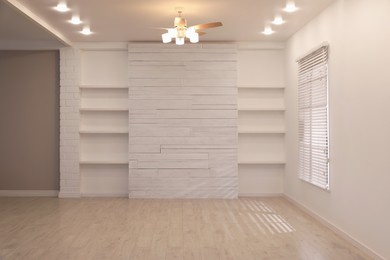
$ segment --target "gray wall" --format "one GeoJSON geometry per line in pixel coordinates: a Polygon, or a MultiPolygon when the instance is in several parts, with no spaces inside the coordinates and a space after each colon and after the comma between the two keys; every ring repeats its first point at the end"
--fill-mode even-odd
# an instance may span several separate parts
{"type": "Polygon", "coordinates": [[[59,57],[57,51],[0,51],[0,190],[59,190],[59,85],[58,81],[59,75],[59,57]]]}

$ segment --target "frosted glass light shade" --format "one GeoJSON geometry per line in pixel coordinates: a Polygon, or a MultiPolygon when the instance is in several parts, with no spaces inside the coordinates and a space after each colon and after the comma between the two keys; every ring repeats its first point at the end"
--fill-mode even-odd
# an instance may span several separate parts
{"type": "Polygon", "coordinates": [[[172,39],[169,33],[165,33],[163,34],[162,35],[162,39],[163,43],[170,43],[172,39]]]}
{"type": "Polygon", "coordinates": [[[170,28],[169,30],[168,28],[168,33],[171,38],[175,38],[177,35],[177,30],[174,28],[170,28]]]}
{"type": "Polygon", "coordinates": [[[185,40],[183,39],[185,38],[176,38],[176,44],[179,45],[183,45],[185,40]]]}
{"type": "Polygon", "coordinates": [[[191,38],[194,34],[197,34],[194,28],[192,27],[191,27],[187,29],[186,32],[186,36],[187,38],[191,38]]]}
{"type": "Polygon", "coordinates": [[[193,43],[198,43],[199,41],[199,34],[195,32],[191,35],[190,40],[190,42],[193,43]]]}

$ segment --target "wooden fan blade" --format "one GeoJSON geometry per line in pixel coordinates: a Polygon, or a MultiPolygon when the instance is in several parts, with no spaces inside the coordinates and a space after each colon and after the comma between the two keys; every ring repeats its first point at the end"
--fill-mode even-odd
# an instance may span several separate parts
{"type": "Polygon", "coordinates": [[[212,28],[222,26],[224,25],[220,22],[214,22],[212,23],[200,24],[192,26],[195,30],[199,30],[212,28]]]}
{"type": "Polygon", "coordinates": [[[203,32],[196,32],[200,35],[199,36],[205,35],[207,33],[203,32]]]}
{"type": "Polygon", "coordinates": [[[151,27],[151,29],[160,30],[167,30],[172,28],[157,27],[151,27]]]}

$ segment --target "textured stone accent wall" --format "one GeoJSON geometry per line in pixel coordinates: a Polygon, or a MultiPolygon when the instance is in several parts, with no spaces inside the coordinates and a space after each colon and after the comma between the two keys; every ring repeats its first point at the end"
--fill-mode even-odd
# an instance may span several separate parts
{"type": "Polygon", "coordinates": [[[74,48],[60,48],[60,190],[59,197],[80,197],[80,178],[79,155],[79,127],[80,115],[79,111],[80,97],[79,87],[80,79],[80,51],[74,48]]]}
{"type": "Polygon", "coordinates": [[[237,52],[235,44],[202,44],[178,46],[171,44],[129,44],[129,169],[129,198],[236,198],[238,191],[237,158],[237,52]]]}

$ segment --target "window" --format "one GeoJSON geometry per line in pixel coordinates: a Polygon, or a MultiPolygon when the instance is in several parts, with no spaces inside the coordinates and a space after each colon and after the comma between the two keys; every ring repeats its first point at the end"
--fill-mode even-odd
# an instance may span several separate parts
{"type": "Polygon", "coordinates": [[[299,178],[324,189],[329,190],[329,162],[328,109],[328,44],[323,45],[297,61],[298,63],[298,102],[299,132],[299,178]]]}

